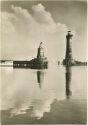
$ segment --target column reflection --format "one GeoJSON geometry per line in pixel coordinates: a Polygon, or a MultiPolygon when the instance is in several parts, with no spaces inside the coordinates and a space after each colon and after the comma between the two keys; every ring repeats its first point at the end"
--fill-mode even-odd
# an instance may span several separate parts
{"type": "Polygon", "coordinates": [[[40,71],[37,71],[37,81],[39,84],[39,88],[42,88],[42,84],[44,80],[44,73],[41,69],[40,71]]]}
{"type": "Polygon", "coordinates": [[[66,69],[65,77],[66,79],[66,98],[69,99],[70,99],[71,94],[72,96],[71,85],[71,78],[72,76],[71,67],[67,66],[66,69]]]}

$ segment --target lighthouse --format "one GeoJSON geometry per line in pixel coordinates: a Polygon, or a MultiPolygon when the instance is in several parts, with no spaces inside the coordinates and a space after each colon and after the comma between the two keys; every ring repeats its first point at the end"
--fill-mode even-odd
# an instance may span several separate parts
{"type": "Polygon", "coordinates": [[[43,59],[44,57],[44,52],[43,43],[41,42],[38,49],[37,56],[38,59],[43,59]]]}
{"type": "Polygon", "coordinates": [[[30,59],[30,67],[33,69],[47,69],[48,67],[48,61],[46,56],[45,58],[44,51],[43,44],[44,43],[40,42],[37,52],[37,57],[32,59],[31,61],[30,59]]]}
{"type": "Polygon", "coordinates": [[[70,30],[69,32],[68,30],[68,34],[66,36],[66,52],[65,59],[63,61],[63,65],[70,66],[74,63],[74,61],[72,57],[72,39],[73,35],[70,30]]]}

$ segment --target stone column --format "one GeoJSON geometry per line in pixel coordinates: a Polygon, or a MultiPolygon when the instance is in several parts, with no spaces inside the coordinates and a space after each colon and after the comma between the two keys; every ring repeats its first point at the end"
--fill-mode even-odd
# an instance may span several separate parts
{"type": "Polygon", "coordinates": [[[68,34],[66,36],[66,50],[65,61],[64,59],[63,64],[68,66],[72,65],[73,61],[72,54],[72,40],[73,34],[71,34],[71,31],[68,31],[68,34]]]}

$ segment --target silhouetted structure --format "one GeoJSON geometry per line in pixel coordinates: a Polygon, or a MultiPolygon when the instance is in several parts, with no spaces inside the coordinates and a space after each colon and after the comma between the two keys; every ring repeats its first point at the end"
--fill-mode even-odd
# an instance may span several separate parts
{"type": "Polygon", "coordinates": [[[65,73],[66,81],[66,96],[68,100],[72,94],[72,91],[70,90],[71,82],[71,78],[72,74],[71,71],[71,67],[66,67],[66,75],[65,73]]]}
{"type": "Polygon", "coordinates": [[[44,80],[44,72],[42,71],[37,71],[37,81],[39,84],[39,88],[42,88],[42,84],[44,80]]]}
{"type": "Polygon", "coordinates": [[[42,46],[43,43],[41,42],[38,49],[37,58],[35,58],[29,61],[13,61],[13,67],[18,68],[25,68],[38,69],[43,69],[48,68],[48,62],[46,57],[44,57],[44,48],[42,46]]]}
{"type": "Polygon", "coordinates": [[[64,61],[63,59],[63,64],[67,66],[69,66],[73,64],[74,62],[73,58],[72,57],[72,45],[71,47],[72,43],[72,40],[73,34],[71,34],[71,31],[68,31],[68,34],[66,36],[66,53],[64,61]]]}
{"type": "Polygon", "coordinates": [[[38,49],[37,56],[38,59],[43,59],[44,57],[44,49],[42,45],[44,44],[41,42],[38,49]]]}
{"type": "Polygon", "coordinates": [[[63,65],[68,66],[81,66],[84,65],[82,66],[87,65],[87,62],[82,62],[74,60],[72,56],[72,40],[73,34],[71,34],[71,31],[68,31],[68,34],[66,36],[66,52],[65,59],[63,61],[63,65]]]}

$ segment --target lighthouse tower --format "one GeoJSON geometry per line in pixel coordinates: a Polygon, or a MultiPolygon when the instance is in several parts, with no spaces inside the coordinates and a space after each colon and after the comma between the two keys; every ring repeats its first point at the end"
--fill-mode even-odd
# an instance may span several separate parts
{"type": "Polygon", "coordinates": [[[41,42],[38,49],[37,58],[39,59],[43,59],[44,57],[44,52],[43,43],[41,42]]]}
{"type": "Polygon", "coordinates": [[[72,43],[72,40],[73,34],[71,34],[71,31],[68,31],[68,34],[66,36],[66,53],[64,61],[63,59],[63,64],[67,66],[71,66],[73,64],[72,51],[72,45],[71,47],[72,43]]]}

